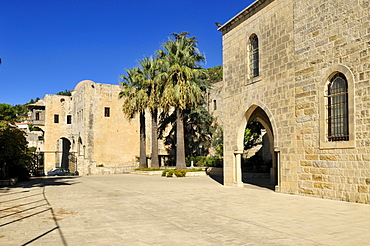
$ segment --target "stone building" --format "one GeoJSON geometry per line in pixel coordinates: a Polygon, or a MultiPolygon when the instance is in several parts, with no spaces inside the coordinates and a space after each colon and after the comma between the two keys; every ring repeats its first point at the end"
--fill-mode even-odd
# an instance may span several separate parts
{"type": "Polygon", "coordinates": [[[114,85],[95,83],[89,80],[84,80],[77,84],[71,96],[53,95],[46,95],[45,98],[30,106],[32,113],[32,121],[34,125],[40,127],[44,132],[44,138],[42,148],[38,150],[44,153],[45,171],[55,167],[69,168],[73,172],[78,171],[81,175],[90,174],[121,173],[129,171],[137,167],[137,158],[139,155],[139,125],[137,117],[129,120],[122,114],[122,106],[123,100],[120,100],[118,96],[121,89],[119,85],[114,85]]]}
{"type": "Polygon", "coordinates": [[[305,195],[366,203],[370,201],[370,19],[369,11],[370,5],[369,0],[329,0],[325,1],[315,0],[257,0],[218,29],[222,32],[224,77],[222,118],[224,129],[224,185],[235,186],[243,186],[241,168],[241,156],[243,152],[243,132],[246,126],[251,120],[256,119],[265,127],[270,141],[270,152],[273,158],[270,176],[277,192],[305,195]]]}

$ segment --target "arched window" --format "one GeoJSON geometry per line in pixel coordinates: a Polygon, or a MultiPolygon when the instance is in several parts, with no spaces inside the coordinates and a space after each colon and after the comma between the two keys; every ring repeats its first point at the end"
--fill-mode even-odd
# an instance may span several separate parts
{"type": "Polygon", "coordinates": [[[252,35],[250,39],[250,76],[251,78],[259,76],[259,46],[258,39],[257,35],[252,35]]]}
{"type": "Polygon", "coordinates": [[[348,85],[346,77],[341,73],[337,73],[331,78],[330,82],[327,87],[328,107],[328,120],[327,118],[328,126],[328,141],[349,141],[348,108],[348,85]]]}

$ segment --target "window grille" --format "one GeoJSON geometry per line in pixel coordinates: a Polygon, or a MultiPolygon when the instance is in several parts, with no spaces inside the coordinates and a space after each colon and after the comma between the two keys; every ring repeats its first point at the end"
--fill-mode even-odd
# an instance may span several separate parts
{"type": "Polygon", "coordinates": [[[251,78],[259,76],[259,50],[258,37],[255,35],[253,35],[250,40],[250,70],[251,78]]]}
{"type": "Polygon", "coordinates": [[[349,141],[348,113],[348,86],[347,81],[344,75],[338,72],[331,80],[328,86],[327,96],[328,98],[328,141],[349,141]]]}

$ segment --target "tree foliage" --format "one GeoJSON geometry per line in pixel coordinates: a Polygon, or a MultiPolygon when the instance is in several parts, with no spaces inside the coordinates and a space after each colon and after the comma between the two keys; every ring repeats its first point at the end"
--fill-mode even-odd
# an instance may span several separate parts
{"type": "Polygon", "coordinates": [[[171,108],[175,108],[176,118],[176,168],[181,169],[186,168],[185,157],[185,144],[184,121],[184,110],[197,110],[202,102],[202,96],[203,96],[201,87],[205,84],[204,80],[207,76],[203,69],[201,69],[199,64],[205,60],[204,56],[200,52],[197,47],[197,41],[195,37],[189,37],[187,32],[183,32],[179,34],[173,33],[167,42],[163,44],[163,49],[158,51],[157,52],[159,58],[164,62],[166,69],[162,77],[165,82],[161,97],[161,105],[164,111],[168,112],[171,108]]]}
{"type": "Polygon", "coordinates": [[[3,103],[1,104],[0,105],[0,120],[5,121],[11,121],[13,122],[17,120],[17,114],[16,110],[13,106],[8,104],[3,103]]]}
{"type": "Polygon", "coordinates": [[[262,124],[257,120],[252,120],[247,126],[244,133],[244,150],[246,150],[250,149],[255,146],[262,143],[262,140],[260,139],[261,131],[263,128],[262,124]]]}
{"type": "MultiPolygon", "coordinates": [[[[179,34],[173,33],[163,45],[161,50],[156,51],[156,57],[140,59],[138,67],[126,70],[127,75],[122,76],[122,89],[120,96],[123,100],[123,111],[130,119],[135,113],[140,113],[140,128],[142,132],[140,142],[145,141],[145,111],[147,110],[151,113],[152,123],[152,140],[157,139],[157,115],[160,111],[160,137],[165,139],[165,144],[171,146],[176,152],[176,167],[180,169],[185,168],[185,155],[191,156],[199,154],[206,154],[211,144],[211,138],[215,129],[212,125],[213,119],[206,109],[202,106],[206,103],[204,97],[207,89],[211,87],[210,82],[215,82],[222,79],[222,66],[203,70],[200,65],[205,59],[197,47],[197,39],[185,31],[179,34]],[[164,136],[167,131],[170,126],[168,135],[164,136]],[[201,148],[204,153],[199,153],[201,148]]],[[[153,145],[151,150],[157,150],[158,146],[153,145]]],[[[152,152],[152,165],[154,156],[152,152]]]]}
{"type": "Polygon", "coordinates": [[[7,104],[4,103],[0,104],[0,120],[15,122],[20,122],[28,119],[28,105],[31,104],[36,103],[36,102],[41,99],[37,97],[36,99],[31,99],[28,103],[24,104],[18,104],[14,106],[7,104]]]}
{"type": "Polygon", "coordinates": [[[71,96],[72,95],[72,91],[71,90],[67,90],[67,88],[65,91],[61,91],[55,94],[58,95],[67,96],[71,96]]]}
{"type": "Polygon", "coordinates": [[[215,83],[223,80],[223,67],[219,65],[211,68],[207,68],[206,71],[208,75],[208,77],[207,81],[211,83],[215,83]]]}
{"type": "Polygon", "coordinates": [[[120,76],[124,80],[121,84],[123,88],[119,96],[124,99],[123,107],[123,111],[127,116],[132,117],[135,113],[139,112],[140,116],[140,167],[144,167],[148,165],[146,163],[145,130],[145,110],[149,110],[151,115],[152,123],[152,144],[151,167],[159,167],[157,133],[157,127],[158,109],[160,105],[160,97],[163,84],[160,78],[163,68],[162,63],[159,59],[144,57],[144,59],[139,61],[139,66],[133,69],[126,70],[127,75],[120,76]]]}
{"type": "MultiPolygon", "coordinates": [[[[185,143],[185,154],[187,157],[192,156],[202,155],[206,155],[209,153],[209,149],[212,145],[212,137],[214,133],[216,128],[212,124],[214,119],[204,107],[200,106],[197,110],[184,110],[183,113],[184,137],[185,143]]],[[[169,148],[171,149],[175,148],[176,142],[176,116],[175,112],[170,113],[172,114],[167,115],[161,114],[161,120],[159,125],[160,137],[164,139],[165,144],[168,146],[174,146],[169,148]],[[168,127],[170,125],[167,135],[164,135],[168,127]]]]}
{"type": "Polygon", "coordinates": [[[32,158],[31,154],[27,147],[27,143],[24,132],[16,127],[12,126],[7,122],[1,120],[0,125],[0,160],[1,178],[19,177],[20,179],[28,177],[32,158]]]}
{"type": "Polygon", "coordinates": [[[217,155],[221,157],[223,157],[223,128],[221,126],[217,126],[214,133],[212,137],[212,148],[213,146],[215,150],[217,155]]]}

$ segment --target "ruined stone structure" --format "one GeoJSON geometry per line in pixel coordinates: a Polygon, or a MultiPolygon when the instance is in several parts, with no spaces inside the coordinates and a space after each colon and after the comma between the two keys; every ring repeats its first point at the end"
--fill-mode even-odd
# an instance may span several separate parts
{"type": "Polygon", "coordinates": [[[89,80],[84,80],[77,84],[71,96],[51,95],[47,95],[41,100],[31,106],[33,124],[43,129],[44,133],[44,140],[41,152],[44,152],[45,166],[46,171],[52,168],[57,167],[69,168],[72,172],[78,171],[81,175],[90,174],[119,173],[130,171],[137,166],[137,158],[139,155],[139,125],[137,117],[129,120],[122,114],[122,106],[123,100],[120,100],[118,96],[121,89],[119,85],[114,85],[95,83],[89,80]]]}
{"type": "Polygon", "coordinates": [[[296,194],[366,203],[370,203],[370,45],[370,2],[366,0],[329,0],[325,1],[315,0],[258,0],[220,27],[223,39],[223,64],[224,68],[223,107],[222,119],[224,128],[224,177],[225,185],[242,186],[241,175],[241,156],[243,152],[243,132],[248,122],[257,118],[267,130],[273,162],[270,176],[277,192],[296,194]]]}

